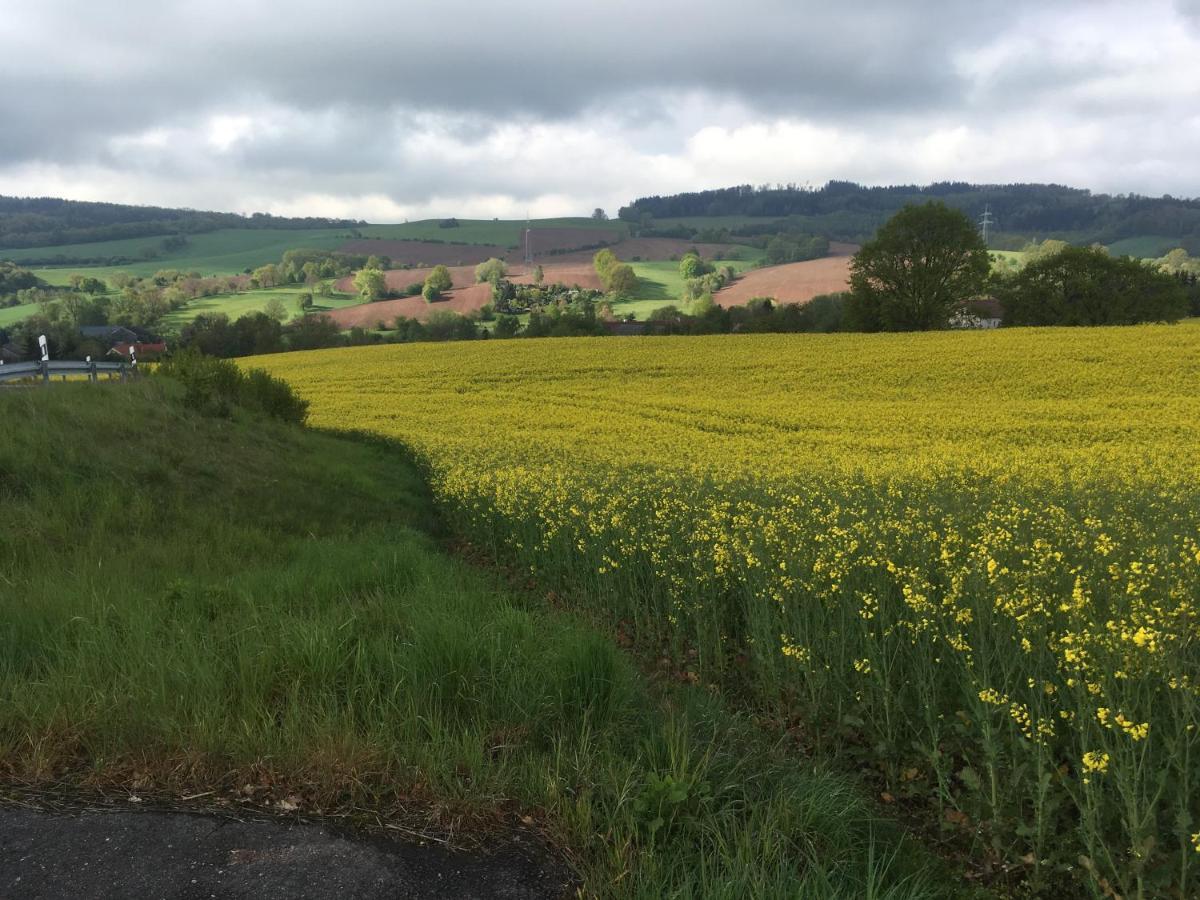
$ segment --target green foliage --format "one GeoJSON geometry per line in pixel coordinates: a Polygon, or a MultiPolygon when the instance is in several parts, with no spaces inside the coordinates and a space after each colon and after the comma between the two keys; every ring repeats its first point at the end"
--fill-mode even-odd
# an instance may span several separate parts
{"type": "Polygon", "coordinates": [[[39,286],[43,283],[34,273],[26,269],[21,268],[14,263],[0,260],[0,299],[13,295],[22,290],[39,286]]]}
{"type": "MultiPolygon", "coordinates": [[[[282,323],[290,318],[290,314],[283,302],[279,297],[272,297],[265,305],[263,311],[265,315],[282,323]]],[[[311,295],[308,295],[308,307],[301,303],[301,309],[303,310],[311,306],[311,295]]]]}
{"type": "Polygon", "coordinates": [[[297,425],[302,425],[307,417],[308,402],[299,398],[288,383],[258,369],[244,371],[231,361],[204,355],[193,348],[176,354],[159,365],[155,376],[172,379],[183,386],[185,403],[191,409],[208,414],[229,417],[233,407],[240,407],[255,414],[297,425]]]}
{"type": "Polygon", "coordinates": [[[1113,258],[1102,250],[1069,247],[1029,263],[1019,273],[998,280],[996,292],[1004,307],[1004,325],[1101,325],[1167,321],[1176,321],[1188,313],[1188,301],[1185,289],[1178,279],[1159,270],[1155,265],[1124,257],[1113,258]]]}
{"type": "Polygon", "coordinates": [[[803,261],[821,258],[829,254],[829,239],[823,236],[810,235],[776,234],[765,243],[765,261],[772,265],[803,261]]]}
{"type": "Polygon", "coordinates": [[[507,266],[504,261],[498,258],[492,257],[475,267],[475,277],[476,283],[480,283],[489,282],[494,283],[507,275],[507,266]]]}
{"type": "Polygon", "coordinates": [[[508,314],[502,314],[497,317],[495,328],[495,336],[501,338],[510,338],[515,336],[520,328],[519,320],[516,316],[508,314]]]}
{"type": "Polygon", "coordinates": [[[606,284],[608,291],[616,296],[630,296],[636,294],[638,287],[638,278],[632,267],[625,263],[619,263],[610,269],[606,284]]]}
{"type": "Polygon", "coordinates": [[[605,248],[594,254],[593,261],[594,268],[602,283],[607,286],[608,281],[611,271],[620,262],[612,250],[605,248]]]}
{"type": "Polygon", "coordinates": [[[386,294],[387,288],[384,272],[376,268],[363,268],[355,275],[353,283],[356,290],[366,301],[374,301],[380,299],[386,294]]]}
{"type": "Polygon", "coordinates": [[[686,280],[695,279],[714,271],[712,264],[704,260],[695,251],[690,251],[681,258],[679,265],[680,276],[686,280]]]}
{"type": "Polygon", "coordinates": [[[875,239],[865,244],[852,260],[850,281],[852,298],[847,308],[847,326],[862,331],[906,331],[944,328],[954,314],[983,292],[991,266],[989,254],[972,222],[965,215],[936,201],[920,206],[907,206],[880,229],[875,239]]]}
{"type": "Polygon", "coordinates": [[[87,294],[103,294],[107,292],[107,285],[103,280],[93,277],[80,274],[74,274],[69,277],[68,282],[69,287],[74,291],[87,294]]]}
{"type": "Polygon", "coordinates": [[[426,301],[436,299],[442,292],[452,289],[452,279],[446,265],[436,265],[425,280],[423,290],[426,301]]]}

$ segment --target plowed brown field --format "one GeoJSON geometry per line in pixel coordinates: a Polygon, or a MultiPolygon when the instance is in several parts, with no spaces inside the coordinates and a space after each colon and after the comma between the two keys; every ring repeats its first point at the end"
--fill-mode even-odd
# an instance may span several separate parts
{"type": "Polygon", "coordinates": [[[714,295],[714,301],[721,306],[742,305],[755,297],[770,297],[781,303],[804,303],[819,295],[848,290],[849,268],[852,254],[858,250],[856,245],[831,243],[831,256],[815,260],[756,269],[748,271],[726,288],[714,295]]]}

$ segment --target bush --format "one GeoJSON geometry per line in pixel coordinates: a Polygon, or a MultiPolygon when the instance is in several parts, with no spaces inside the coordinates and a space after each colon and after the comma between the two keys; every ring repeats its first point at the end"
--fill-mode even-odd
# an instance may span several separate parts
{"type": "Polygon", "coordinates": [[[639,283],[638,278],[631,266],[627,264],[621,263],[612,268],[607,279],[607,286],[610,292],[619,295],[629,295],[635,293],[639,283]]]}
{"type": "Polygon", "coordinates": [[[504,261],[498,258],[492,257],[475,267],[475,275],[476,283],[495,282],[507,275],[507,267],[504,261]]]}
{"type": "Polygon", "coordinates": [[[297,397],[289,384],[259,369],[244,372],[234,363],[189,349],[175,355],[157,367],[156,376],[169,378],[183,385],[185,404],[207,415],[230,416],[235,405],[256,414],[299,425],[303,424],[307,416],[308,402],[297,397]]]}
{"type": "Polygon", "coordinates": [[[510,338],[515,336],[519,330],[520,326],[518,318],[512,315],[504,314],[497,317],[495,329],[495,336],[501,338],[510,338]]]}
{"type": "Polygon", "coordinates": [[[686,280],[697,279],[714,271],[712,264],[704,260],[696,252],[690,252],[683,256],[679,266],[680,275],[686,280]]]}

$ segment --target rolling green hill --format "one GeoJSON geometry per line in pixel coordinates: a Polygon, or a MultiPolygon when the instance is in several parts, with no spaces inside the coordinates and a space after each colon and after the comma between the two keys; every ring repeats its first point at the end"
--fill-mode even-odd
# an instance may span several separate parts
{"type": "Polygon", "coordinates": [[[358,229],[364,237],[397,240],[432,240],[473,244],[493,244],[505,247],[519,247],[525,228],[557,228],[604,229],[623,235],[628,233],[628,224],[617,220],[596,220],[582,217],[529,220],[482,220],[460,219],[458,227],[444,228],[435,219],[399,224],[366,225],[358,229]]]}
{"type": "Polygon", "coordinates": [[[168,250],[163,245],[165,238],[160,236],[93,243],[8,250],[0,249],[0,258],[22,263],[31,260],[51,260],[56,257],[98,259],[124,257],[133,261],[111,266],[85,266],[78,263],[39,267],[36,274],[51,283],[64,285],[71,273],[80,272],[103,278],[120,270],[141,276],[165,269],[195,270],[204,275],[232,274],[279,260],[285,250],[303,247],[332,250],[349,238],[347,229],[222,229],[215,231],[187,236],[187,244],[180,249],[168,250]]]}

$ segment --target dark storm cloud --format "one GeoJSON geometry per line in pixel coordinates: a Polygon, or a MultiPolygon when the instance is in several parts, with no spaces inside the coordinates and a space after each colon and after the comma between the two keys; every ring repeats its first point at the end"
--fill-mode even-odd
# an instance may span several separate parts
{"type": "Polygon", "coordinates": [[[261,0],[125,0],[119,5],[66,0],[0,0],[0,193],[34,192],[199,206],[370,215],[523,213],[529,203],[547,212],[587,211],[599,202],[614,206],[636,194],[769,181],[869,180],[1057,180],[1103,189],[1200,194],[1192,160],[1200,153],[1199,0],[1148,0],[1143,8],[1113,0],[971,4],[956,0],[826,2],[653,0],[471,2],[442,0],[265,3],[261,0]]]}
{"type": "MultiPolygon", "coordinates": [[[[965,95],[953,55],[994,32],[1021,4],[991,14],[958,2],[822,4],[753,0],[739,4],[649,3],[409,3],[349,2],[336,5],[297,3],[271,8],[259,3],[173,4],[132,0],[117,5],[52,2],[25,7],[29,25],[0,40],[0,71],[6,88],[0,95],[0,120],[6,123],[0,149],[5,158],[87,155],[89,140],[108,133],[139,130],[255,96],[305,113],[332,108],[440,110],[498,119],[515,114],[559,119],[636,92],[705,90],[778,113],[847,115],[885,109],[894,113],[954,105],[965,95]]],[[[350,144],[372,126],[369,114],[343,136],[350,144]]]]}

